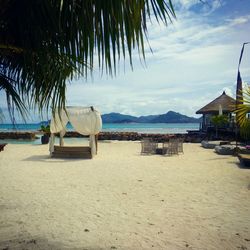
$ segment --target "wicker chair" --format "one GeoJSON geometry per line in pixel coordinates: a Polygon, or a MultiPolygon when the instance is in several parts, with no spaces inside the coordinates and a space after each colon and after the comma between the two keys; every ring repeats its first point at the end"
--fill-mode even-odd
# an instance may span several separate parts
{"type": "Polygon", "coordinates": [[[156,152],[157,144],[156,142],[153,142],[151,138],[144,138],[146,139],[142,139],[141,144],[141,154],[154,154],[156,152]]]}
{"type": "Polygon", "coordinates": [[[163,156],[165,153],[166,155],[169,147],[169,142],[163,142],[162,152],[163,156]]]}
{"type": "Polygon", "coordinates": [[[180,139],[178,139],[178,153],[184,153],[183,146],[184,139],[182,138],[180,139]]]}
{"type": "Polygon", "coordinates": [[[179,143],[178,139],[170,139],[169,142],[167,142],[163,143],[163,150],[164,154],[165,154],[169,155],[178,154],[178,147],[179,143]]]}

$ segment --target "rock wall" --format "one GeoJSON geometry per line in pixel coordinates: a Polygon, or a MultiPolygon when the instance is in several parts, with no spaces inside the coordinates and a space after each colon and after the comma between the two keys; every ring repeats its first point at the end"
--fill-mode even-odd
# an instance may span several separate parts
{"type": "MultiPolygon", "coordinates": [[[[204,139],[204,135],[199,133],[187,134],[152,134],[148,133],[126,132],[100,132],[98,136],[98,140],[109,140],[130,141],[139,141],[143,139],[144,138],[152,138],[153,141],[162,142],[168,141],[171,138],[181,138],[186,142],[197,142],[197,143],[204,139]]],[[[36,138],[36,133],[34,132],[0,132],[0,139],[14,139],[19,140],[17,139],[30,140],[35,140],[36,138]]],[[[67,131],[64,137],[66,138],[77,137],[75,138],[82,137],[87,137],[89,136],[84,136],[74,131],[67,131]]],[[[56,134],[57,137],[60,134],[56,134]]]]}
{"type": "Polygon", "coordinates": [[[0,132],[0,139],[13,139],[17,140],[21,139],[26,140],[35,140],[36,138],[36,136],[34,132],[0,132]]]}
{"type": "MultiPolygon", "coordinates": [[[[152,140],[159,142],[163,142],[167,141],[171,138],[180,138],[184,139],[185,142],[201,142],[204,136],[199,134],[191,134],[193,135],[185,134],[153,134],[147,133],[127,132],[100,132],[98,135],[98,140],[109,140],[130,141],[138,141],[143,139],[144,138],[152,138],[152,140]]],[[[66,133],[64,137],[87,137],[80,134],[74,131],[70,131],[66,133]]]]}

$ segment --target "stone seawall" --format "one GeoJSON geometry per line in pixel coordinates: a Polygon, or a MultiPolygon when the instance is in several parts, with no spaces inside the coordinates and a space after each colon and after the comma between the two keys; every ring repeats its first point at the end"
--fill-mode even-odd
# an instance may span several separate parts
{"type": "MultiPolygon", "coordinates": [[[[203,135],[191,134],[153,134],[147,133],[127,132],[100,132],[98,135],[98,140],[109,140],[130,141],[136,141],[141,140],[144,138],[152,138],[152,140],[159,142],[163,142],[167,141],[171,138],[181,138],[186,142],[201,142],[204,136],[203,135]]],[[[69,131],[68,133],[67,131],[64,137],[88,137],[73,131],[69,131]]]]}
{"type": "MultiPolygon", "coordinates": [[[[167,141],[171,138],[181,138],[186,142],[201,142],[201,141],[204,137],[203,135],[199,134],[153,134],[147,133],[127,132],[100,132],[98,135],[98,141],[107,140],[132,141],[138,141],[143,139],[144,138],[153,138],[151,139],[157,142],[163,142],[167,141]]],[[[35,140],[36,138],[36,134],[38,134],[38,132],[15,132],[11,131],[13,132],[0,132],[0,139],[31,140],[35,140]]],[[[87,137],[89,136],[84,136],[74,131],[67,131],[64,137],[67,138],[74,138],[87,137]]],[[[60,134],[56,134],[57,137],[60,134]]]]}
{"type": "Polygon", "coordinates": [[[18,139],[27,140],[35,140],[36,138],[36,134],[33,132],[0,132],[0,139],[9,139],[20,140],[18,139]]]}

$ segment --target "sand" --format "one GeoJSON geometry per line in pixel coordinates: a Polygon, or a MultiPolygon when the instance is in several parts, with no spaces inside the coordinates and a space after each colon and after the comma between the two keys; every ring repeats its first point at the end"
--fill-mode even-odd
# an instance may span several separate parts
{"type": "Polygon", "coordinates": [[[159,155],[145,156],[140,155],[140,142],[119,142],[113,141],[99,143],[99,153],[93,160],[71,160],[51,159],[48,155],[48,145],[14,145],[8,144],[0,155],[0,249],[143,249],[250,249],[250,169],[239,168],[237,158],[232,156],[225,156],[217,155],[213,150],[201,148],[199,144],[184,144],[184,155],[168,157],[159,155]]]}

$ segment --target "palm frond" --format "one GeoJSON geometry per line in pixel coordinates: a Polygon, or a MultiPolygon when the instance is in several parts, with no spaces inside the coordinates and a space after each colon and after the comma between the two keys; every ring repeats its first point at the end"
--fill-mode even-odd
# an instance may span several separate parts
{"type": "Polygon", "coordinates": [[[4,121],[5,117],[3,110],[0,108],[0,122],[2,123],[4,121]]]}
{"type": "Polygon", "coordinates": [[[237,104],[235,112],[236,114],[237,119],[237,123],[242,127],[247,123],[249,122],[249,119],[247,118],[247,114],[250,113],[250,86],[249,86],[242,92],[241,97],[241,99],[239,99],[240,104],[237,104]]]}
{"type": "MultiPolygon", "coordinates": [[[[27,111],[26,107],[24,103],[20,97],[15,87],[16,83],[11,79],[6,78],[6,76],[2,75],[0,71],[0,91],[3,90],[5,91],[6,95],[7,104],[10,116],[10,118],[14,124],[15,120],[14,119],[14,114],[15,108],[19,112],[24,119],[27,115],[27,111]]],[[[1,109],[0,111],[0,115],[1,121],[4,117],[4,115],[1,109]]]]}
{"type": "Polygon", "coordinates": [[[128,58],[132,68],[132,59],[133,50],[137,49],[144,59],[144,40],[147,35],[147,21],[153,16],[158,20],[168,24],[175,16],[174,8],[171,0],[105,0],[44,0],[40,1],[26,0],[7,0],[1,1],[0,16],[0,73],[3,79],[11,79],[10,81],[4,82],[5,86],[2,90],[7,90],[6,83],[10,85],[8,89],[8,100],[21,111],[27,103],[27,107],[37,106],[39,110],[65,106],[65,92],[67,79],[83,76],[87,77],[96,66],[108,74],[115,74],[118,63],[121,59],[125,60],[128,58]],[[99,64],[94,65],[95,55],[99,64]]]}
{"type": "Polygon", "coordinates": [[[240,134],[242,138],[249,141],[250,139],[250,120],[246,120],[242,125],[240,128],[240,134]]]}

